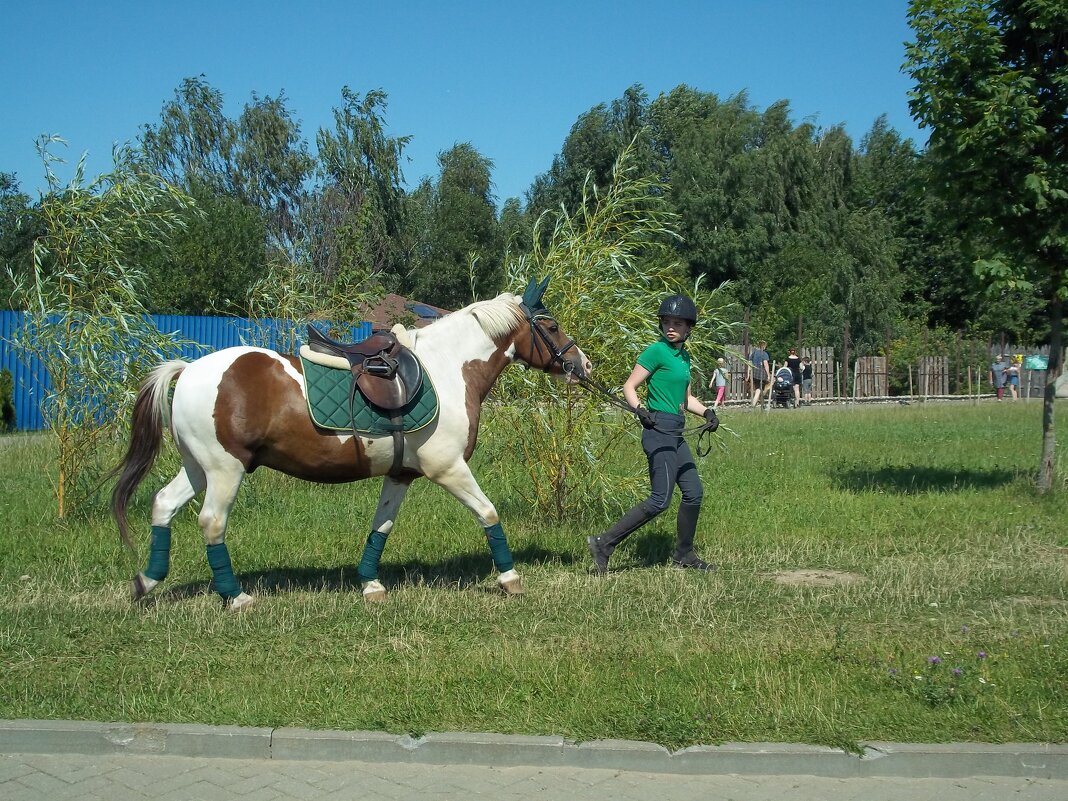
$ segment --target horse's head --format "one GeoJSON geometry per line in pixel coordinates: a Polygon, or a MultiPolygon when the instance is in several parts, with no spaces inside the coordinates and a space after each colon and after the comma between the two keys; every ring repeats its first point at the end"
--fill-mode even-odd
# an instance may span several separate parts
{"type": "Polygon", "coordinates": [[[528,324],[526,331],[520,329],[515,340],[516,356],[530,366],[552,374],[563,375],[568,383],[576,383],[588,376],[592,370],[592,364],[582,351],[567,334],[562,331],[557,321],[542,304],[542,297],[550,279],[546,278],[539,283],[532,279],[524,292],[520,306],[528,324]]]}

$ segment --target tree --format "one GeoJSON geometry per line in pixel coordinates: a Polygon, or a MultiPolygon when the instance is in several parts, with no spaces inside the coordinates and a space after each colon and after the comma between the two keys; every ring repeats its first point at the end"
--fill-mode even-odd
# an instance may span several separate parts
{"type": "Polygon", "coordinates": [[[223,94],[201,77],[184,79],[173,99],[164,105],[159,124],[143,126],[141,145],[147,167],[202,200],[210,196],[229,197],[257,210],[266,224],[265,231],[271,245],[291,249],[297,236],[296,222],[306,194],[305,185],[315,164],[301,136],[299,126],[287,108],[284,93],[275,98],[268,96],[261,98],[255,93],[237,120],[231,120],[223,113],[223,94]]]}
{"type": "Polygon", "coordinates": [[[386,92],[374,89],[362,97],[347,86],[342,89],[343,106],[334,109],[334,130],[322,129],[318,132],[319,173],[324,185],[304,221],[311,263],[331,282],[342,276],[349,282],[360,282],[369,276],[384,273],[396,275],[400,270],[404,205],[402,161],[403,152],[410,136],[391,137],[386,134],[384,114],[387,103],[386,92]]]}
{"type": "MultiPolygon", "coordinates": [[[[642,174],[635,164],[637,145],[621,151],[610,181],[596,190],[592,172],[576,212],[544,213],[537,222],[552,229],[546,238],[535,231],[532,252],[509,266],[508,285],[519,286],[533,276],[551,278],[544,303],[556,316],[563,330],[571,332],[593,364],[601,382],[619,388],[641,349],[656,333],[656,309],[662,297],[679,291],[692,295],[700,310],[699,333],[691,349],[696,370],[695,387],[706,381],[732,330],[725,294],[691,281],[669,247],[678,236],[675,217],[665,203],[660,180],[642,174]]],[[[504,374],[495,391],[510,400],[495,410],[515,439],[529,478],[518,491],[537,511],[562,520],[574,512],[609,507],[612,515],[621,484],[633,486],[637,493],[638,469],[623,478],[607,470],[603,455],[633,433],[633,417],[605,413],[604,398],[549,379],[539,371],[515,371],[504,374]]]]}
{"type": "Polygon", "coordinates": [[[571,129],[549,171],[536,178],[528,194],[528,210],[536,217],[545,211],[557,212],[562,208],[574,214],[584,201],[584,193],[590,185],[605,191],[612,182],[615,162],[624,148],[631,147],[630,159],[639,174],[651,174],[653,162],[651,144],[647,136],[642,136],[646,123],[649,99],[640,84],[635,84],[627,89],[622,97],[608,105],[599,104],[580,116],[571,129]]]}
{"type": "Polygon", "coordinates": [[[911,0],[908,19],[916,39],[907,46],[906,69],[916,84],[910,95],[910,111],[921,126],[932,129],[927,152],[932,156],[932,189],[959,204],[966,240],[977,254],[976,269],[984,279],[995,284],[1039,292],[1048,304],[1050,356],[1043,410],[1043,446],[1036,488],[1045,493],[1053,487],[1055,448],[1054,423],[1055,382],[1062,370],[1063,310],[1068,294],[1068,117],[1068,5],[1061,0],[911,0]]]}
{"type": "Polygon", "coordinates": [[[495,295],[502,286],[502,243],[499,236],[491,177],[492,161],[482,155],[469,143],[461,143],[438,155],[440,172],[437,182],[427,188],[431,194],[420,197],[426,204],[425,244],[419,248],[422,259],[414,264],[409,286],[413,295],[419,299],[446,308],[459,308],[475,300],[495,295]]]}
{"type": "Polygon", "coordinates": [[[178,212],[183,223],[173,231],[165,247],[161,248],[149,243],[135,243],[131,254],[144,272],[147,292],[145,304],[152,312],[189,315],[244,314],[247,291],[262,274],[268,258],[267,223],[261,211],[230,195],[214,193],[203,187],[195,187],[190,194],[196,205],[178,212]]]}
{"type": "Polygon", "coordinates": [[[83,157],[70,184],[62,187],[50,167],[60,159],[49,150],[59,139],[43,136],[37,144],[45,167],[48,188],[35,209],[40,232],[33,238],[31,271],[13,277],[16,306],[26,309],[26,322],[15,338],[16,347],[40,359],[52,386],[40,404],[59,448],[56,489],[59,518],[79,507],[92,487],[103,446],[126,420],[135,395],[136,379],[130,372],[142,365],[154,363],[175,344],[170,336],[160,333],[150,322],[143,301],[143,274],[128,258],[132,242],[164,244],[182,218],[176,213],[193,201],[154,174],[146,171],[129,150],[117,150],[114,171],[85,183],[83,157]]]}
{"type": "Polygon", "coordinates": [[[21,275],[29,270],[31,249],[35,225],[29,197],[20,191],[19,186],[14,174],[0,172],[0,308],[9,308],[13,286],[8,277],[9,272],[13,275],[21,275]]]}

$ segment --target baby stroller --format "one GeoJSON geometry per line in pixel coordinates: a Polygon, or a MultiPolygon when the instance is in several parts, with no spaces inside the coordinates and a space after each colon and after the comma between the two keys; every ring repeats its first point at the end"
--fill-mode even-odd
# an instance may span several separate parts
{"type": "Polygon", "coordinates": [[[789,367],[784,365],[775,372],[774,380],[771,390],[771,402],[773,406],[780,406],[784,408],[792,408],[795,404],[795,400],[793,392],[793,374],[789,367]]]}

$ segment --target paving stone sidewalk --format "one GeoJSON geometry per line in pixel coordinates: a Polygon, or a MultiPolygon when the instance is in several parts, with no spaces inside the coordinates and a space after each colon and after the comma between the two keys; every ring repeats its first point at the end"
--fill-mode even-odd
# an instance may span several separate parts
{"type": "Polygon", "coordinates": [[[597,768],[553,767],[505,767],[332,761],[243,759],[136,755],[22,754],[0,756],[0,797],[8,801],[138,801],[238,801],[245,798],[260,801],[336,801],[376,799],[407,801],[432,798],[445,801],[490,798],[502,801],[537,799],[544,801],[648,801],[651,797],[661,801],[764,801],[781,797],[797,801],[910,801],[933,799],[940,801],[1064,801],[1068,796],[1068,781],[1024,778],[980,777],[950,779],[889,777],[841,778],[796,775],[664,774],[597,768]]]}
{"type": "Polygon", "coordinates": [[[559,738],[455,733],[432,734],[416,739],[377,732],[347,732],[189,725],[0,720],[0,797],[6,801],[74,799],[112,801],[139,799],[224,801],[228,799],[415,799],[419,798],[570,799],[731,799],[743,801],[784,797],[801,801],[852,799],[936,799],[940,801],[1018,799],[1061,801],[1068,799],[1068,745],[942,745],[868,744],[860,756],[825,747],[776,744],[731,744],[715,747],[697,747],[674,753],[650,743],[611,741],[577,744],[559,738]]]}

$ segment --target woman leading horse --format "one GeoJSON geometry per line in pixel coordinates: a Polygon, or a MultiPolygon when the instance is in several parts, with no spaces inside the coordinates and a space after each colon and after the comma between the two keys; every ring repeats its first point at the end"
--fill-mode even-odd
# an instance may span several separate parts
{"type": "Polygon", "coordinates": [[[391,435],[374,436],[321,429],[310,418],[301,359],[256,347],[235,347],[212,353],[193,362],[167,361],[156,367],[142,386],[134,408],[131,438],[112,497],[112,508],[122,539],[129,544],[127,505],[158,456],[165,420],[181,456],[183,469],[153,498],[148,566],[132,580],[132,598],[141,599],[168,575],[172,521],[179,509],[202,491],[205,497],[198,517],[216,590],[230,608],[239,609],[253,603],[235,577],[225,541],[228,516],[244,476],[262,465],[308,481],[339,483],[384,476],[383,487],[358,569],[363,596],[369,600],[382,600],[386,590],[378,579],[378,564],[401,503],[411,483],[422,475],[446,489],[471,511],[485,531],[499,586],[507,593],[523,592],[495,506],[481,490],[467,463],[476,447],[481,405],[502,371],[515,360],[576,383],[592,371],[588,359],[541,303],[548,281],[531,282],[522,298],[507,293],[459,310],[423,329],[406,333],[411,347],[437,392],[440,412],[431,424],[404,435],[401,469],[394,469],[394,444],[391,435]]]}

